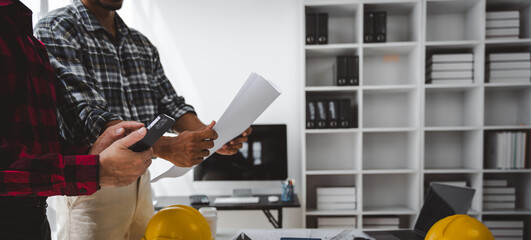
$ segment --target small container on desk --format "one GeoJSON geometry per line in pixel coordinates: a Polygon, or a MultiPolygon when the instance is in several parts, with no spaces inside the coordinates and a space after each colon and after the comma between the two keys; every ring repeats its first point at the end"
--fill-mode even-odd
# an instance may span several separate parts
{"type": "Polygon", "coordinates": [[[294,180],[292,179],[288,179],[284,181],[282,181],[282,190],[281,201],[286,202],[290,202],[294,201],[294,180]]]}

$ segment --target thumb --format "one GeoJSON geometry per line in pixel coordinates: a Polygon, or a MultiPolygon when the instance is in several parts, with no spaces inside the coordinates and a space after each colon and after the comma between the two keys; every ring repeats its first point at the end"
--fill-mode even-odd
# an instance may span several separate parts
{"type": "Polygon", "coordinates": [[[209,125],[204,128],[204,130],[207,129],[212,129],[213,127],[216,123],[215,121],[212,121],[209,125]]]}
{"type": "Polygon", "coordinates": [[[139,141],[145,136],[147,132],[145,127],[143,127],[135,131],[123,138],[115,142],[117,142],[117,143],[125,148],[128,148],[134,144],[139,141]]]}

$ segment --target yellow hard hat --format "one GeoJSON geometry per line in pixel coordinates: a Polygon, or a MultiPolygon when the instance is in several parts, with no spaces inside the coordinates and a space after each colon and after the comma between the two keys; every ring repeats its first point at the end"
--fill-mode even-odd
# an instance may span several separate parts
{"type": "Polygon", "coordinates": [[[456,215],[449,216],[438,221],[431,227],[426,236],[424,240],[495,240],[492,234],[486,226],[476,219],[467,215],[458,214],[456,215]]]}
{"type": "Polygon", "coordinates": [[[143,240],[211,240],[211,231],[207,221],[199,211],[191,207],[183,205],[174,205],[162,209],[151,218],[146,229],[143,240]]]}

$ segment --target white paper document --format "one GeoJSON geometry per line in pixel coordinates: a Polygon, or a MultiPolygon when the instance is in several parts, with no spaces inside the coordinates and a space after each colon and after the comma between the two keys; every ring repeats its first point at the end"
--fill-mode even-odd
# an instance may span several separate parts
{"type": "MultiPolygon", "coordinates": [[[[270,105],[281,93],[281,90],[272,82],[255,73],[251,74],[241,88],[228,107],[216,123],[213,128],[217,133],[218,137],[214,142],[214,147],[209,149],[210,155],[220,149],[223,145],[239,135],[249,127],[270,105]]],[[[193,168],[183,168],[172,165],[170,169],[161,173],[152,171],[152,183],[166,177],[180,177],[193,168]]]]}

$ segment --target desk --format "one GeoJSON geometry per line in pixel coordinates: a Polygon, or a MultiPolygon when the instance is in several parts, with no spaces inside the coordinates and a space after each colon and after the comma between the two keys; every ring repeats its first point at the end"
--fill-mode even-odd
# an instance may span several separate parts
{"type": "MultiPolygon", "coordinates": [[[[228,197],[226,196],[209,196],[210,205],[191,205],[188,196],[178,196],[160,197],[156,198],[155,210],[157,211],[165,207],[178,204],[191,206],[197,209],[204,207],[215,207],[219,210],[262,210],[272,225],[276,228],[282,228],[282,209],[288,207],[300,207],[300,203],[298,199],[297,194],[294,194],[294,201],[290,202],[284,202],[280,201],[274,202],[270,202],[267,200],[268,196],[273,196],[269,194],[270,195],[252,195],[260,198],[258,203],[238,203],[216,204],[214,202],[216,197],[228,197]],[[271,210],[278,210],[277,219],[271,214],[271,210]]],[[[280,195],[275,195],[277,196],[281,199],[280,195]]]]}

